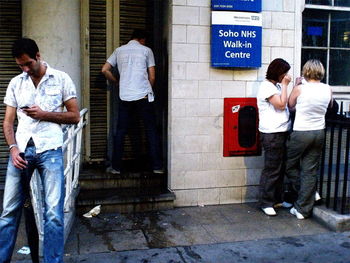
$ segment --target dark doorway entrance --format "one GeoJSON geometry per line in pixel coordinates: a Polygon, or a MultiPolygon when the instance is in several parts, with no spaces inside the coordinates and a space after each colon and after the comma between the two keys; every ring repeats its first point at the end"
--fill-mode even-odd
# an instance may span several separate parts
{"type": "MultiPolygon", "coordinates": [[[[147,46],[153,50],[156,63],[156,83],[153,88],[155,95],[155,102],[157,117],[157,124],[158,132],[161,137],[163,158],[166,168],[167,152],[167,104],[168,92],[167,82],[168,78],[167,69],[167,44],[165,32],[166,20],[167,1],[157,0],[120,0],[120,15],[119,19],[120,23],[120,44],[122,45],[128,42],[134,29],[144,29],[150,33],[150,38],[147,42],[147,46]]],[[[145,133],[144,124],[139,116],[135,115],[132,119],[129,129],[124,141],[123,170],[127,172],[142,172],[151,170],[148,152],[147,137],[145,133]]],[[[112,147],[118,119],[117,109],[118,107],[118,90],[111,90],[110,102],[111,104],[110,127],[108,149],[108,159],[112,160],[113,151],[112,147]]]]}
{"type": "Polygon", "coordinates": [[[102,205],[104,212],[129,212],[167,209],[173,207],[174,194],[167,190],[167,175],[152,173],[147,151],[147,140],[145,135],[142,121],[136,116],[125,139],[125,149],[123,159],[123,169],[121,174],[106,173],[106,165],[110,165],[112,159],[113,141],[117,124],[118,90],[110,88],[108,94],[106,86],[106,80],[101,72],[101,68],[112,51],[107,51],[108,41],[107,23],[111,23],[110,10],[110,3],[117,4],[118,14],[117,18],[119,26],[119,45],[123,45],[129,41],[134,28],[145,29],[150,33],[151,38],[147,45],[153,50],[156,64],[156,82],[154,88],[158,130],[161,137],[164,168],[166,168],[167,154],[168,71],[167,48],[167,18],[168,0],[119,0],[113,1],[89,0],[89,29],[88,55],[89,63],[89,83],[88,100],[90,121],[86,139],[88,143],[86,158],[86,162],[80,174],[80,192],[78,200],[78,210],[86,212],[98,204],[102,205]]]}

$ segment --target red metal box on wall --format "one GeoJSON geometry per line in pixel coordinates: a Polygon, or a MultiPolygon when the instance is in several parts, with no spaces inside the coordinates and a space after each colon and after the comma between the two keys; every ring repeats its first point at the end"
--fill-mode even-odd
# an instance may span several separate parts
{"type": "Polygon", "coordinates": [[[258,111],[256,98],[224,98],[224,139],[223,156],[227,157],[230,156],[244,156],[259,155],[261,154],[261,150],[259,138],[258,123],[258,111]]]}

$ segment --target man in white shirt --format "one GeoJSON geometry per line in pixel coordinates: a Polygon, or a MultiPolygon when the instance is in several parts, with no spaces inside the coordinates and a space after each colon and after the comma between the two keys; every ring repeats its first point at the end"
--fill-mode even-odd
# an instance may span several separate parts
{"type": "Polygon", "coordinates": [[[120,99],[118,105],[118,119],[117,130],[113,150],[112,166],[107,170],[114,174],[119,174],[122,167],[123,143],[129,125],[130,115],[135,110],[142,118],[144,123],[149,144],[149,151],[152,161],[153,173],[163,173],[163,166],[161,158],[159,135],[157,134],[155,113],[154,106],[154,94],[152,88],[155,82],[155,62],[153,53],[151,49],[145,46],[146,40],[146,32],[136,29],[133,33],[131,39],[127,44],[117,48],[109,58],[102,68],[102,72],[108,80],[117,87],[118,79],[113,75],[111,71],[113,67],[117,67],[119,74],[119,95],[120,99]]]}
{"type": "Polygon", "coordinates": [[[3,125],[4,136],[9,146],[10,156],[6,177],[3,205],[3,211],[0,218],[0,262],[10,262],[15,243],[23,205],[29,194],[29,184],[33,171],[37,169],[42,181],[44,196],[44,239],[43,248],[44,262],[63,262],[64,242],[64,213],[63,209],[65,192],[64,187],[63,160],[62,148],[63,136],[61,124],[70,124],[77,123],[80,119],[75,87],[71,79],[66,73],[53,69],[46,63],[42,61],[38,47],[34,40],[27,38],[23,38],[14,42],[12,52],[17,64],[23,72],[11,80],[8,86],[4,100],[6,110],[3,125]],[[14,132],[14,123],[17,115],[18,123],[16,134],[14,132]],[[64,106],[67,111],[63,112],[64,106]]]}

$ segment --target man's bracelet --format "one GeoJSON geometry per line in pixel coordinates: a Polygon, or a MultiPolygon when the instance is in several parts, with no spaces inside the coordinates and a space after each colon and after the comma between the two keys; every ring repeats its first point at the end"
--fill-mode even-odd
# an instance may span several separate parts
{"type": "Polygon", "coordinates": [[[16,144],[13,144],[9,145],[9,150],[10,150],[14,147],[18,147],[18,145],[16,144]]]}

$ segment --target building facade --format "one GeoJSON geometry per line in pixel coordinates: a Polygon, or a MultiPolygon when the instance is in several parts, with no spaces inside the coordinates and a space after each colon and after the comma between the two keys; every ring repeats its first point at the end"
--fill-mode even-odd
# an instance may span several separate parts
{"type": "MultiPolygon", "coordinates": [[[[257,200],[258,185],[264,156],[223,157],[223,118],[224,98],[238,98],[255,97],[260,84],[264,79],[268,64],[274,59],[280,57],[288,61],[292,67],[290,73],[294,79],[299,76],[302,64],[309,58],[320,58],[327,70],[325,81],[332,86],[335,98],[344,102],[344,110],[349,111],[350,74],[348,74],[350,61],[350,5],[348,1],[334,0],[262,0],[262,45],[261,68],[215,68],[211,66],[211,0],[205,0],[132,0],[95,1],[91,0],[23,0],[20,9],[14,10],[13,1],[1,0],[0,19],[7,18],[7,23],[0,23],[0,30],[6,32],[1,37],[9,43],[0,45],[0,59],[6,57],[5,63],[15,68],[8,54],[11,40],[20,35],[31,37],[37,41],[43,57],[52,67],[68,72],[78,87],[80,106],[90,110],[90,124],[85,133],[84,142],[85,162],[105,162],[111,155],[110,142],[115,129],[116,117],[115,110],[117,93],[109,89],[99,71],[106,59],[116,47],[127,42],[132,28],[145,28],[152,33],[151,46],[155,53],[157,68],[157,80],[155,89],[160,132],[163,140],[163,154],[166,165],[168,188],[176,194],[175,206],[188,206],[248,202],[257,200]],[[22,19],[18,35],[6,29],[20,11],[22,19]]],[[[136,158],[131,135],[126,141],[127,149],[125,159],[131,160],[136,158]]],[[[13,70],[0,76],[0,89],[2,98],[13,70]]],[[[7,150],[2,137],[0,151],[3,158],[7,157],[7,150]]],[[[0,169],[2,182],[6,164],[2,161],[0,169]]],[[[143,146],[136,151],[144,152],[143,146]]],[[[141,135],[140,144],[145,144],[141,135]]],[[[139,130],[137,124],[134,130],[139,130]]]]}

